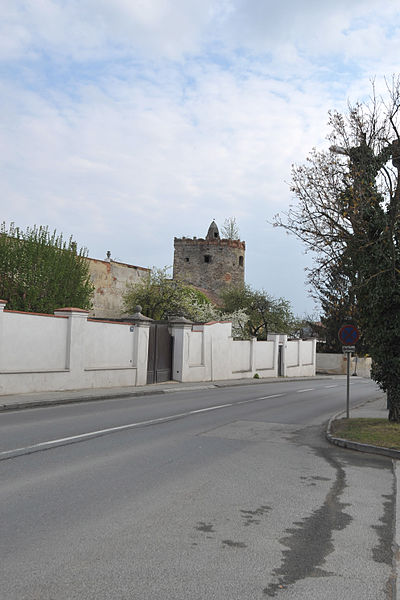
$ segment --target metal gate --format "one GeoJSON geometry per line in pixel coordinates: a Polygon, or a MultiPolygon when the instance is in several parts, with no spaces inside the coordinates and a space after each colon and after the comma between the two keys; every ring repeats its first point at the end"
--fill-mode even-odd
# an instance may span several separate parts
{"type": "Polygon", "coordinates": [[[172,338],[169,332],[167,323],[151,323],[149,333],[148,361],[147,376],[147,384],[169,381],[171,379],[172,369],[172,338]]]}
{"type": "Polygon", "coordinates": [[[281,345],[279,345],[278,350],[278,376],[283,376],[283,346],[281,345]]]}

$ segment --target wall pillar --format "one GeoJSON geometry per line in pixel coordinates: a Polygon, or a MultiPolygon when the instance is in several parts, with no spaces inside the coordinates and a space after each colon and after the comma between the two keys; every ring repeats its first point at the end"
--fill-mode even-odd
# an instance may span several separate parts
{"type": "Polygon", "coordinates": [[[2,358],[5,354],[6,350],[4,347],[4,339],[3,335],[4,321],[4,309],[7,303],[8,302],[4,300],[0,300],[0,372],[2,369],[2,358]]]}
{"type": "Polygon", "coordinates": [[[54,316],[68,316],[68,321],[66,359],[66,363],[65,367],[70,373],[71,379],[75,385],[84,387],[84,376],[85,362],[84,345],[85,328],[87,320],[90,311],[72,307],[66,307],[54,311],[54,316]]]}
{"type": "Polygon", "coordinates": [[[146,317],[141,313],[142,307],[138,305],[136,305],[134,314],[123,320],[133,323],[134,330],[133,345],[133,364],[136,368],[136,386],[148,384],[147,383],[148,352],[149,348],[149,330],[153,319],[146,317]]]}
{"type": "Polygon", "coordinates": [[[134,326],[135,328],[134,334],[133,363],[136,367],[136,385],[146,385],[147,381],[148,354],[149,342],[149,336],[150,322],[136,322],[134,326]]]}
{"type": "Polygon", "coordinates": [[[280,337],[280,341],[282,348],[282,376],[285,377],[287,376],[287,360],[286,356],[287,352],[287,335],[281,335],[280,337]]]}
{"type": "Polygon", "coordinates": [[[188,333],[192,328],[192,322],[182,317],[170,317],[170,328],[173,339],[172,375],[172,379],[181,382],[186,381],[186,372],[189,367],[189,362],[188,333]]]}
{"type": "Polygon", "coordinates": [[[256,366],[255,368],[256,362],[256,350],[257,338],[255,337],[250,340],[251,344],[250,345],[250,369],[253,377],[255,375],[256,371],[256,366]]]}
{"type": "Polygon", "coordinates": [[[316,353],[317,339],[315,338],[314,337],[312,341],[313,343],[312,349],[313,363],[313,374],[315,377],[316,373],[316,353]]]}

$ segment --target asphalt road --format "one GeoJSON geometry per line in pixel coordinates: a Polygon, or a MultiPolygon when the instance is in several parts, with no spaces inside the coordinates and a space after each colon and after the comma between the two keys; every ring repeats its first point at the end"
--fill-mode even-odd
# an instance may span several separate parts
{"type": "MultiPolygon", "coordinates": [[[[354,453],[326,444],[322,424],[345,404],[345,381],[341,379],[283,383],[185,392],[28,410],[0,414],[1,600],[212,600],[240,600],[268,598],[377,600],[391,597],[392,551],[395,500],[393,465],[389,458],[354,453]]],[[[380,395],[373,382],[354,377],[351,390],[352,403],[380,395]]]]}

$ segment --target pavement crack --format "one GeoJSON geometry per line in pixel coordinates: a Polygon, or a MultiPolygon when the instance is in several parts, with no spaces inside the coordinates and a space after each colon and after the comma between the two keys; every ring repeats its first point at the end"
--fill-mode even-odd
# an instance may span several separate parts
{"type": "Polygon", "coordinates": [[[321,449],[324,459],[336,470],[336,477],[328,493],[322,506],[300,522],[295,523],[296,527],[285,530],[289,535],[279,541],[289,549],[284,551],[281,566],[273,571],[275,582],[269,584],[264,590],[264,594],[271,597],[276,596],[279,591],[286,588],[298,581],[310,577],[324,577],[332,574],[320,568],[325,562],[326,557],[334,550],[332,535],[333,531],[342,530],[353,520],[345,511],[346,503],[340,502],[340,497],[346,486],[346,479],[345,472],[340,463],[327,452],[321,449]]]}

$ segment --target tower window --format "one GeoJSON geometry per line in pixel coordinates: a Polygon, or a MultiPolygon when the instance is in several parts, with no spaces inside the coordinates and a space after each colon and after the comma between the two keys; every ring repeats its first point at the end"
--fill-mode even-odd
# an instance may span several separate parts
{"type": "Polygon", "coordinates": [[[206,263],[210,263],[212,262],[212,258],[211,255],[204,255],[204,262],[206,263]]]}
{"type": "Polygon", "coordinates": [[[240,256],[239,259],[239,266],[241,266],[242,267],[244,263],[244,259],[243,256],[240,256]]]}
{"type": "Polygon", "coordinates": [[[185,257],[185,262],[188,262],[186,263],[190,262],[189,257],[185,257]]]}

